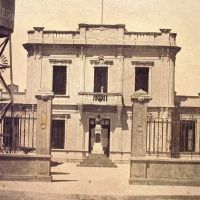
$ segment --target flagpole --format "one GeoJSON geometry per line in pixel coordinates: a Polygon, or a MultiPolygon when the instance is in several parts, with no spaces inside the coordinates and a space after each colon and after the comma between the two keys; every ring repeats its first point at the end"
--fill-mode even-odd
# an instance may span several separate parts
{"type": "Polygon", "coordinates": [[[102,1],[102,12],[101,21],[102,26],[103,24],[103,0],[102,1]]]}

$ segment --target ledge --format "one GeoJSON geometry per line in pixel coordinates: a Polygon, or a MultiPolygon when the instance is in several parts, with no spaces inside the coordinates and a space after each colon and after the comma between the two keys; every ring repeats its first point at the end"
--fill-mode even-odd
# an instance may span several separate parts
{"type": "Polygon", "coordinates": [[[65,153],[72,152],[82,152],[86,153],[89,151],[85,150],[73,150],[59,149],[51,149],[51,152],[67,152],[65,153]]]}
{"type": "Polygon", "coordinates": [[[130,157],[130,161],[141,162],[159,162],[174,163],[200,163],[200,159],[192,159],[180,158],[182,159],[178,158],[151,158],[147,157],[149,158],[145,157],[130,157]]]}
{"type": "Polygon", "coordinates": [[[50,158],[53,156],[49,155],[44,155],[34,154],[36,155],[30,154],[32,155],[26,154],[12,154],[6,153],[8,154],[0,154],[0,157],[5,157],[20,158],[50,158]]]}
{"type": "Polygon", "coordinates": [[[164,185],[177,186],[192,186],[199,187],[200,185],[200,180],[181,180],[165,179],[142,179],[130,178],[129,180],[129,184],[132,185],[157,185],[162,186],[162,185],[166,186],[164,185]]]}
{"type": "Polygon", "coordinates": [[[71,96],[67,95],[57,95],[55,94],[54,98],[69,98],[71,96]]]}

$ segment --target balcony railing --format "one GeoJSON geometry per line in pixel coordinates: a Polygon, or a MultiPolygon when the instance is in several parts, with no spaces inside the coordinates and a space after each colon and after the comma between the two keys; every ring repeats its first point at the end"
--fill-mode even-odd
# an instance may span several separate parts
{"type": "Polygon", "coordinates": [[[100,93],[84,92],[79,92],[79,103],[84,104],[92,105],[90,104],[97,105],[121,105],[122,103],[122,94],[120,93],[100,93]]]}

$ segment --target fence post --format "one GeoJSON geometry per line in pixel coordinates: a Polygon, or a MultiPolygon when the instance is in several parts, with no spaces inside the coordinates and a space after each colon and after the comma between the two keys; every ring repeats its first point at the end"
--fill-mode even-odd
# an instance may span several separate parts
{"type": "Polygon", "coordinates": [[[177,107],[175,107],[174,110],[172,117],[172,134],[171,151],[171,157],[174,158],[179,158],[180,156],[180,117],[179,108],[177,107]]]}
{"type": "Polygon", "coordinates": [[[146,163],[140,160],[145,158],[146,156],[146,146],[147,126],[147,104],[150,100],[150,96],[148,96],[148,94],[143,91],[138,91],[131,96],[131,99],[133,103],[132,110],[132,123],[131,144],[131,156],[130,160],[131,160],[130,174],[130,178],[129,183],[132,184],[139,178],[140,179],[144,179],[146,175],[146,163]]]}
{"type": "Polygon", "coordinates": [[[53,97],[54,99],[54,94],[51,90],[44,88],[40,89],[36,95],[35,95],[37,99],[37,123],[36,142],[36,154],[49,155],[51,154],[51,143],[50,139],[51,127],[51,122],[52,108],[51,110],[52,102],[53,97]]]}

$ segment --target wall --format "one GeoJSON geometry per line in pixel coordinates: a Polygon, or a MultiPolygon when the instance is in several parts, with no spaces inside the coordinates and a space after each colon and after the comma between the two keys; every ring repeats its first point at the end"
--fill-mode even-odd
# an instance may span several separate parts
{"type": "Polygon", "coordinates": [[[0,157],[1,162],[0,163],[0,178],[1,180],[5,180],[32,181],[46,181],[50,182],[51,180],[50,172],[51,156],[39,155],[34,155],[14,154],[1,154],[0,157]]]}
{"type": "Polygon", "coordinates": [[[200,160],[177,159],[163,159],[157,158],[153,159],[141,158],[131,158],[131,173],[129,183],[132,184],[137,184],[158,185],[183,185],[196,186],[200,186],[200,160]],[[144,169],[138,173],[137,168],[144,169]]]}

